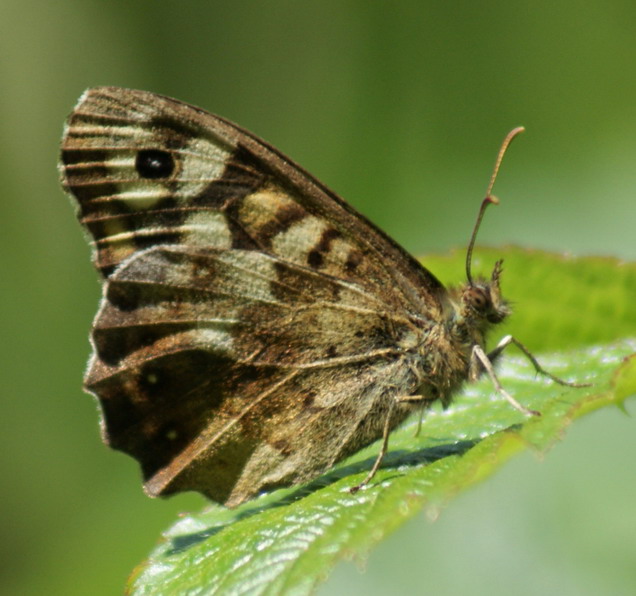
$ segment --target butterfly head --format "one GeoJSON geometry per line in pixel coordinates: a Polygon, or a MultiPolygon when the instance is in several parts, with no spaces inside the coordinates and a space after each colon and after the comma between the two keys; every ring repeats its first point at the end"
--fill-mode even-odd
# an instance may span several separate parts
{"type": "Polygon", "coordinates": [[[452,338],[468,352],[474,344],[484,345],[487,334],[492,327],[504,321],[511,312],[507,302],[502,295],[500,287],[500,278],[502,270],[502,261],[497,261],[492,272],[490,279],[482,278],[471,279],[462,286],[458,286],[449,289],[449,298],[447,314],[447,328],[452,338]]]}
{"type": "Polygon", "coordinates": [[[490,324],[497,324],[501,322],[510,314],[510,310],[501,293],[500,284],[500,278],[502,270],[502,260],[496,262],[490,280],[476,280],[470,279],[461,292],[461,304],[460,311],[464,320],[472,321],[478,327],[484,327],[490,324]]]}

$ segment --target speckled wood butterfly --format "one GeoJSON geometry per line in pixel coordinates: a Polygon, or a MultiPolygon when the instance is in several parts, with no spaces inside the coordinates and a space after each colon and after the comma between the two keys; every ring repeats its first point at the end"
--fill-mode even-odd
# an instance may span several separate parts
{"type": "Polygon", "coordinates": [[[62,144],[62,181],[77,203],[79,219],[92,238],[95,265],[103,278],[103,299],[92,330],[93,355],[85,378],[86,389],[100,399],[104,442],[140,461],[148,495],[157,496],[192,490],[232,507],[271,488],[306,482],[376,439],[383,438],[380,454],[363,485],[373,476],[387,447],[389,433],[412,412],[438,399],[446,406],[463,383],[487,372],[503,395],[524,412],[531,414],[500,388],[491,364],[507,344],[517,341],[507,336],[489,355],[484,350],[486,332],[510,313],[500,291],[501,263],[497,263],[489,280],[472,280],[467,259],[467,284],[449,290],[389,237],[279,151],[229,121],[176,100],[146,92],[104,86],[86,91],[68,120],[62,144]]]}

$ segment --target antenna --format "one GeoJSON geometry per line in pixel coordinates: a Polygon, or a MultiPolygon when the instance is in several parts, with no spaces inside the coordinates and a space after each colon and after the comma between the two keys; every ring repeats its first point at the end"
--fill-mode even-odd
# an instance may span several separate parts
{"type": "Polygon", "coordinates": [[[525,127],[521,126],[510,131],[504,140],[498,153],[492,175],[486,192],[486,196],[483,200],[472,233],[467,251],[466,262],[466,274],[469,285],[473,286],[473,281],[471,273],[471,267],[472,255],[478,231],[485,212],[489,204],[498,204],[499,200],[491,194],[492,189],[496,180],[501,163],[509,145],[516,136],[525,131],[525,127]]]}

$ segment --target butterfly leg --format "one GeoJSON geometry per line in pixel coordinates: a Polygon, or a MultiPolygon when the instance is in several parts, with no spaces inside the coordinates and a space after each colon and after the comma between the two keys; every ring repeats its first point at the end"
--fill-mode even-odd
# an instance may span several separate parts
{"type": "Polygon", "coordinates": [[[391,418],[396,404],[401,403],[417,403],[430,401],[420,395],[410,395],[408,396],[402,396],[391,400],[384,424],[382,439],[382,444],[378,455],[371,469],[362,482],[350,489],[350,493],[354,494],[369,483],[373,478],[379,469],[383,459],[388,450],[388,443],[391,430],[391,418]]]}
{"type": "MultiPolygon", "coordinates": [[[[496,390],[516,409],[527,415],[532,415],[539,416],[540,412],[526,408],[511,396],[502,386],[496,374],[489,354],[486,354],[482,347],[477,344],[473,348],[473,362],[470,367],[474,371],[477,367],[477,362],[481,365],[488,375],[496,390]]],[[[501,341],[496,349],[499,348],[499,353],[506,347],[501,345],[501,341]]],[[[474,373],[470,376],[475,378],[474,373]]]]}
{"type": "Polygon", "coordinates": [[[502,352],[505,348],[511,344],[514,344],[530,361],[534,367],[537,373],[546,376],[555,382],[561,385],[578,388],[591,386],[591,383],[577,383],[566,381],[552,374],[542,367],[527,347],[511,335],[506,335],[499,343],[487,356],[490,362],[493,362],[502,352]]]}
{"type": "Polygon", "coordinates": [[[427,398],[422,397],[424,396],[417,395],[415,396],[410,396],[403,398],[397,401],[406,402],[416,403],[420,406],[419,409],[419,416],[418,423],[414,437],[418,437],[420,434],[422,426],[425,413],[427,409],[435,399],[427,398]]]}
{"type": "Polygon", "coordinates": [[[526,408],[516,400],[507,392],[503,388],[497,377],[493,367],[493,363],[501,354],[506,347],[513,344],[523,352],[533,365],[537,373],[544,375],[559,384],[572,387],[586,387],[590,384],[580,384],[566,381],[552,374],[543,368],[529,350],[520,342],[513,337],[509,335],[504,337],[492,351],[486,354],[482,347],[476,344],[473,348],[473,362],[471,365],[471,377],[475,378],[480,375],[477,369],[479,365],[485,370],[496,389],[513,407],[527,415],[540,415],[540,412],[526,408]]]}
{"type": "Polygon", "coordinates": [[[381,449],[371,469],[362,482],[350,489],[350,493],[354,494],[369,483],[375,475],[381,464],[382,460],[388,449],[388,441],[391,429],[390,423],[392,414],[395,406],[395,400],[391,400],[384,424],[381,449]]]}

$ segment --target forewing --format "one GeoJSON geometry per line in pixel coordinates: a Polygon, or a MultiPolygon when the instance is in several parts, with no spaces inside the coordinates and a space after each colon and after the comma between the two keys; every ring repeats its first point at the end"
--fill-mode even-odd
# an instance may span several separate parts
{"type": "Polygon", "coordinates": [[[147,92],[108,87],[91,89],[82,96],[67,124],[62,149],[62,183],[77,200],[80,219],[94,240],[96,266],[106,277],[127,257],[148,246],[179,244],[263,251],[304,266],[360,284],[382,298],[389,308],[435,313],[439,306],[440,282],[393,241],[305,171],[252,134],[223,119],[186,104],[147,92]],[[152,150],[167,155],[175,166],[171,170],[142,172],[143,158],[152,159],[152,150]]]}

